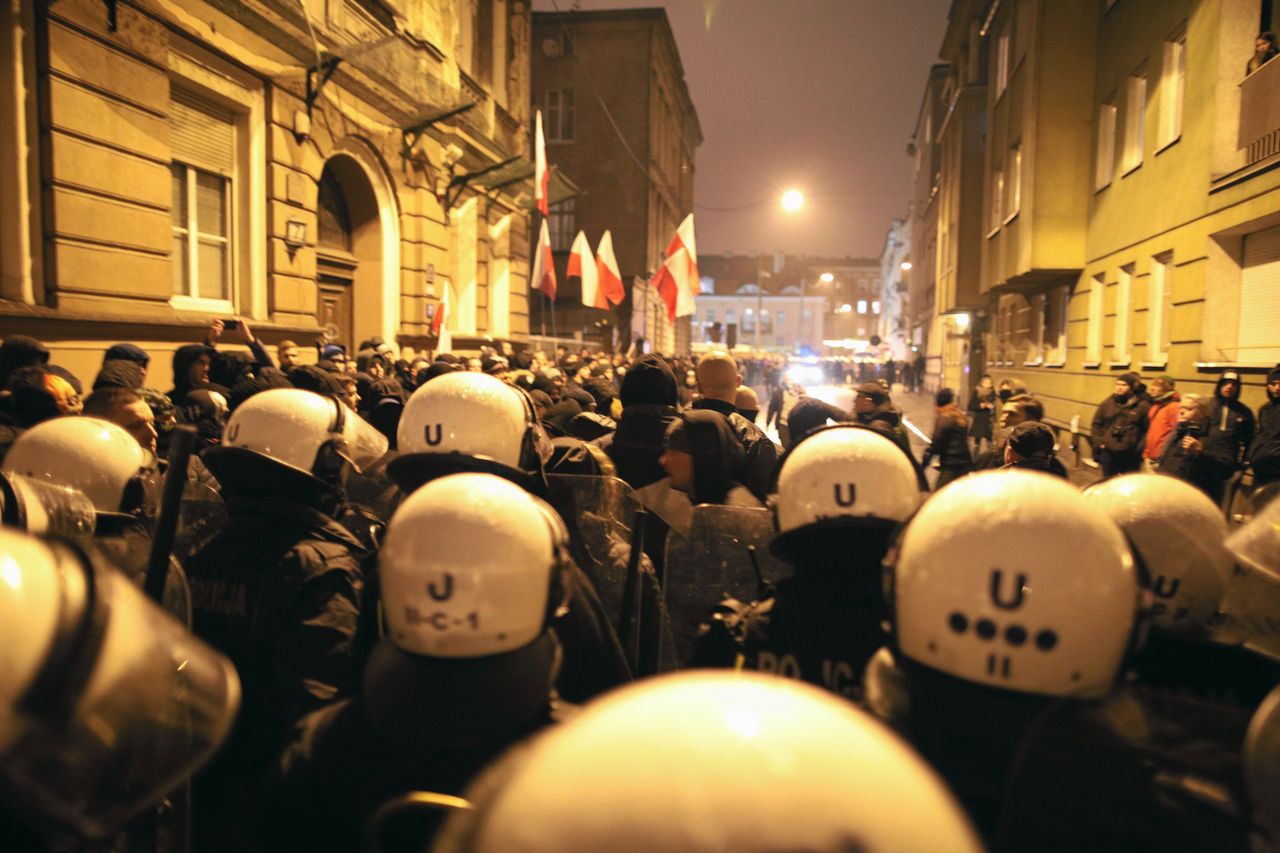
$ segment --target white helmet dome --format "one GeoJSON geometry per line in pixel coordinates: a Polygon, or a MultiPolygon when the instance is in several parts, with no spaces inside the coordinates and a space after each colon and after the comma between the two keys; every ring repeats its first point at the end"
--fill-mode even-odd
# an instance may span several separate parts
{"type": "Polygon", "coordinates": [[[538,422],[530,401],[517,389],[488,374],[472,372],[456,372],[435,377],[415,391],[404,408],[397,431],[397,446],[400,454],[437,453],[453,453],[484,459],[522,471],[528,464],[526,443],[538,422]]]}
{"type": "Polygon", "coordinates": [[[1192,632],[1204,629],[1223,599],[1234,570],[1234,561],[1224,543],[1229,531],[1222,513],[1204,493],[1181,479],[1163,475],[1136,473],[1113,478],[1091,486],[1083,493],[1126,533],[1149,573],[1154,602],[1151,610],[1152,624],[1163,629],[1192,632]]]}
{"type": "Polygon", "coordinates": [[[977,851],[982,847],[964,814],[936,773],[890,730],[843,700],[803,683],[756,674],[704,671],[659,677],[614,691],[594,702],[567,724],[547,730],[522,751],[512,752],[496,789],[480,792],[475,813],[457,815],[438,847],[479,851],[639,850],[650,851],[900,850],[977,851]]]}
{"type": "Polygon", "coordinates": [[[546,624],[550,591],[567,543],[560,519],[549,506],[511,482],[487,473],[459,473],[436,479],[413,492],[392,516],[380,554],[381,593],[391,641],[404,651],[435,657],[477,657],[515,650],[538,638],[546,624]]]}
{"type": "Polygon", "coordinates": [[[55,418],[38,424],[22,433],[5,456],[2,468],[7,471],[79,490],[87,496],[99,514],[128,514],[140,509],[146,497],[145,483],[156,471],[155,455],[143,447],[123,428],[111,422],[93,417],[76,416],[55,418]]]}
{"type": "Polygon", "coordinates": [[[907,526],[899,546],[893,576],[896,639],[899,649],[909,658],[962,679],[999,688],[1053,696],[1097,697],[1108,692],[1122,665],[1138,609],[1139,588],[1129,546],[1117,526],[1068,482],[1041,472],[1002,470],[975,474],[952,483],[928,500],[907,526]]]}
{"type": "Polygon", "coordinates": [[[6,641],[0,643],[0,753],[25,727],[15,706],[36,676],[51,648],[57,631],[61,600],[55,555],[44,542],[6,527],[0,527],[0,625],[4,626],[6,641]]]}
{"type": "Polygon", "coordinates": [[[908,457],[891,439],[870,429],[853,426],[837,426],[815,432],[798,443],[786,457],[779,471],[775,501],[778,532],[786,533],[819,521],[839,518],[880,520],[898,523],[906,520],[919,507],[921,495],[916,472],[908,457]]]}
{"type": "Polygon", "coordinates": [[[0,776],[34,814],[90,838],[103,838],[191,775],[219,746],[231,730],[239,701],[239,682],[231,662],[199,641],[120,573],[69,545],[49,544],[8,528],[0,528],[0,755],[0,776]]]}
{"type": "Polygon", "coordinates": [[[251,452],[300,473],[325,479],[325,468],[331,467],[320,452],[328,447],[360,471],[373,464],[387,452],[387,439],[355,413],[333,398],[302,389],[285,388],[263,391],[250,397],[235,410],[225,428],[221,449],[251,452]]]}

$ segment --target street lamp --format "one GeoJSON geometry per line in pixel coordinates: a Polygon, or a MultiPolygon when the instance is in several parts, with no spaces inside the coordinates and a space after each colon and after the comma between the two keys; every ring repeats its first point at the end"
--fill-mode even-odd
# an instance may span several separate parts
{"type": "Polygon", "coordinates": [[[806,200],[803,194],[798,189],[788,189],[781,195],[781,205],[784,210],[791,213],[797,212],[803,208],[806,200]]]}
{"type": "Polygon", "coordinates": [[[826,272],[821,274],[819,278],[822,283],[831,283],[834,279],[834,275],[828,272],[826,272]]]}

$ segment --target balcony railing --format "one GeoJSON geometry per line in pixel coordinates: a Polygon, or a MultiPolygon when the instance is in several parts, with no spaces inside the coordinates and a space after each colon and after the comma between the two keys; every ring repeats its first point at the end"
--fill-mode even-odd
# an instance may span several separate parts
{"type": "Polygon", "coordinates": [[[1280,153],[1280,60],[1271,60],[1240,83],[1241,95],[1240,121],[1237,146],[1246,152],[1246,165],[1252,165],[1280,153]]]}

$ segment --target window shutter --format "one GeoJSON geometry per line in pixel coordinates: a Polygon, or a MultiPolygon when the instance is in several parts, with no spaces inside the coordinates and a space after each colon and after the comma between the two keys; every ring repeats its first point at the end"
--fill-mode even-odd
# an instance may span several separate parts
{"type": "Polygon", "coordinates": [[[224,175],[231,175],[234,169],[235,133],[234,116],[232,112],[176,87],[172,87],[169,106],[170,145],[173,159],[224,175]]]}
{"type": "Polygon", "coordinates": [[[1240,316],[1237,360],[1247,362],[1274,362],[1280,359],[1280,227],[1274,227],[1245,236],[1240,299],[1240,316]]]}

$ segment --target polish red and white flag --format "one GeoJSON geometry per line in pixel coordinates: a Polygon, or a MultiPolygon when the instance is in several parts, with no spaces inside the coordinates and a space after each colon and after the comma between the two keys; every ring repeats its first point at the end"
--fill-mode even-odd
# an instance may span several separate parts
{"type": "Polygon", "coordinates": [[[542,220],[538,243],[534,250],[533,269],[530,281],[532,288],[541,291],[553,301],[556,299],[557,285],[547,222],[542,220]]]}
{"type": "Polygon", "coordinates": [[[548,195],[549,179],[549,173],[546,159],[545,142],[541,113],[539,109],[535,113],[535,199],[537,208],[544,217],[548,215],[549,207],[548,195]]]}
{"type": "Polygon", "coordinates": [[[602,236],[596,252],[599,288],[608,302],[616,305],[621,303],[625,297],[625,292],[613,248],[611,232],[607,229],[602,236]]]}
{"type": "Polygon", "coordinates": [[[667,248],[667,257],[652,282],[667,306],[669,320],[673,322],[677,318],[693,314],[695,309],[695,297],[700,285],[698,269],[693,215],[691,212],[681,223],[667,248]]]}
{"type": "Polygon", "coordinates": [[[581,301],[584,306],[604,309],[608,307],[603,293],[599,287],[598,271],[595,258],[592,253],[584,231],[579,231],[572,245],[567,264],[566,277],[578,276],[581,280],[581,301]]]}
{"type": "Polygon", "coordinates": [[[450,287],[448,283],[444,283],[441,299],[432,318],[431,331],[437,338],[436,352],[449,352],[452,346],[451,333],[448,327],[449,295],[450,287]]]}

